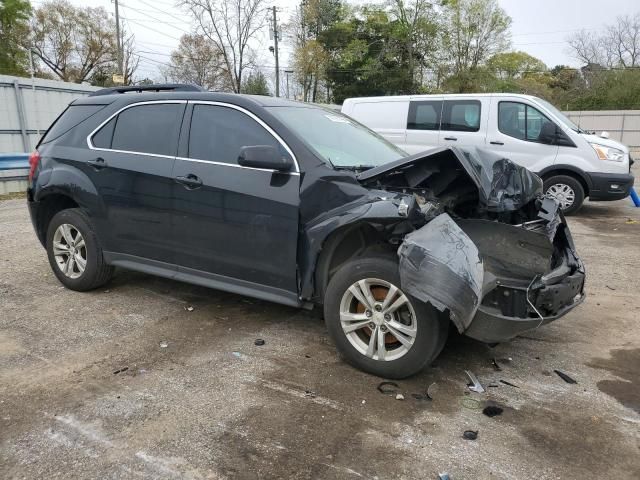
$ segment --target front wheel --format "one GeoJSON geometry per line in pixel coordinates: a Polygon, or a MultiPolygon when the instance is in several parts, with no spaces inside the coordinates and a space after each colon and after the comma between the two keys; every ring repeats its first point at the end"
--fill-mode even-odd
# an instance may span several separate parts
{"type": "Polygon", "coordinates": [[[326,291],[324,305],[324,316],[328,331],[341,355],[351,364],[369,373],[386,378],[404,378],[419,372],[435,359],[442,347],[448,331],[448,320],[432,307],[412,297],[401,290],[397,261],[389,256],[363,257],[349,262],[339,269],[331,279],[326,291]]]}
{"type": "Polygon", "coordinates": [[[577,212],[582,205],[585,197],[584,189],[581,183],[574,178],[566,175],[557,175],[545,179],[543,188],[545,193],[558,201],[562,210],[565,215],[571,215],[577,212]]]}

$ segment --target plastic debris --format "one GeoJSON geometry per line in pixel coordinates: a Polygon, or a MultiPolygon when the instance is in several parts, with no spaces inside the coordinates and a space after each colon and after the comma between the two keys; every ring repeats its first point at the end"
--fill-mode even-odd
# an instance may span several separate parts
{"type": "Polygon", "coordinates": [[[395,382],[387,381],[382,381],[384,382],[380,382],[377,388],[380,392],[380,393],[389,395],[397,393],[399,386],[395,382]],[[389,387],[391,388],[386,388],[389,387]]]}
{"type": "Polygon", "coordinates": [[[439,480],[451,480],[449,474],[445,472],[443,473],[439,473],[439,480]]]}
{"type": "Polygon", "coordinates": [[[113,372],[114,375],[125,372],[127,371],[129,367],[124,367],[122,368],[117,370],[113,372]]]}
{"type": "Polygon", "coordinates": [[[396,400],[404,400],[405,398],[403,394],[399,393],[397,393],[395,397],[396,400]]]}
{"type": "Polygon", "coordinates": [[[507,381],[500,379],[500,383],[516,388],[520,388],[518,386],[507,381]]]}
{"type": "Polygon", "coordinates": [[[261,346],[265,345],[265,340],[259,338],[255,340],[254,344],[257,346],[261,346]]]}
{"type": "Polygon", "coordinates": [[[432,382],[427,389],[427,397],[431,400],[433,400],[435,394],[437,393],[438,389],[436,382],[432,382]]]}
{"type": "Polygon", "coordinates": [[[238,358],[242,358],[243,355],[240,352],[234,351],[233,350],[232,355],[233,355],[238,358]]]}
{"type": "Polygon", "coordinates": [[[482,393],[486,392],[482,385],[474,374],[468,370],[465,370],[465,372],[468,377],[470,381],[471,382],[467,384],[470,390],[478,393],[482,393]]]}
{"type": "Polygon", "coordinates": [[[478,435],[478,431],[466,430],[468,431],[464,431],[463,435],[463,439],[464,438],[468,440],[476,440],[478,435]]]}
{"type": "Polygon", "coordinates": [[[168,343],[167,341],[161,341],[159,345],[161,349],[162,348],[167,348],[169,344],[168,343]]]}
{"type": "Polygon", "coordinates": [[[483,409],[483,414],[489,417],[493,417],[501,415],[503,412],[503,408],[493,405],[489,405],[483,409]]]}
{"type": "Polygon", "coordinates": [[[578,382],[574,379],[568,375],[561,371],[556,369],[554,372],[567,383],[572,384],[577,384],[578,382]]]}
{"type": "Polygon", "coordinates": [[[189,312],[190,312],[194,311],[194,307],[190,305],[189,306],[185,306],[184,309],[189,312]]]}

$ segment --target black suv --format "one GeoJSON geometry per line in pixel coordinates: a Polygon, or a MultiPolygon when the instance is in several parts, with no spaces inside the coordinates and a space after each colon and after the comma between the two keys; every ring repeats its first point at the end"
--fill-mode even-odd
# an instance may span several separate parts
{"type": "Polygon", "coordinates": [[[441,148],[410,156],[365,127],[333,110],[269,97],[204,92],[193,86],[170,85],[102,90],[73,102],[49,129],[32,155],[28,202],[33,225],[58,279],[70,289],[86,292],[109,281],[117,266],[297,307],[323,306],[327,328],[342,355],[353,365],[383,377],[400,378],[419,371],[439,354],[445,342],[450,322],[460,332],[485,342],[500,342],[562,316],[583,300],[584,270],[557,202],[541,195],[542,183],[537,176],[507,160],[476,149],[441,148]]]}

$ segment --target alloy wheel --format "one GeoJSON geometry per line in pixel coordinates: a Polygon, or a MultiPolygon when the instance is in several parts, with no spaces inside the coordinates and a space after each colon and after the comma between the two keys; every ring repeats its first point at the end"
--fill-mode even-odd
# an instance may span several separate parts
{"type": "Polygon", "coordinates": [[[53,237],[53,253],[57,266],[64,275],[72,279],[77,279],[84,273],[87,263],[87,252],[85,240],[79,230],[74,226],[70,224],[61,224],[56,230],[53,237]]]}

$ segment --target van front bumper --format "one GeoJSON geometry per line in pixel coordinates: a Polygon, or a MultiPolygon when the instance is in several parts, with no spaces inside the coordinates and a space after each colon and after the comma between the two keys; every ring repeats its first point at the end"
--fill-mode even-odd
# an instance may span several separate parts
{"type": "Polygon", "coordinates": [[[591,185],[589,192],[589,199],[595,201],[611,201],[623,199],[630,195],[630,191],[634,184],[634,176],[630,174],[596,173],[585,172],[591,185]]]}

